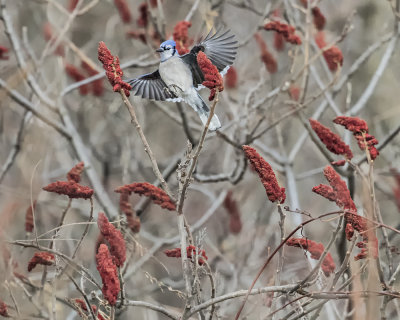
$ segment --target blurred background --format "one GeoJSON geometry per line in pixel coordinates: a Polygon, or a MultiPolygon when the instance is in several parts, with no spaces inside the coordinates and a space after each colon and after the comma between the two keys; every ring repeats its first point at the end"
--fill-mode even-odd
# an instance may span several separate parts
{"type": "MultiPolygon", "coordinates": [[[[94,216],[105,211],[110,220],[120,220],[129,251],[125,272],[125,289],[127,298],[161,304],[176,312],[182,310],[184,285],[180,259],[167,258],[162,250],[179,247],[176,214],[162,209],[135,195],[129,199],[141,222],[141,231],[133,234],[119,210],[119,196],[113,190],[124,184],[144,181],[157,184],[150,162],[119,94],[113,92],[97,59],[98,41],[104,41],[112,53],[120,58],[126,80],[158,69],[159,57],[155,50],[163,40],[172,38],[176,24],[185,20],[191,22],[188,42],[195,44],[212,28],[221,26],[231,29],[238,41],[238,54],[215,109],[223,127],[219,131],[208,133],[184,206],[184,213],[194,230],[195,242],[206,251],[209,263],[216,279],[217,296],[247,288],[270,252],[280,243],[277,206],[269,202],[258,176],[248,165],[240,146],[251,145],[270,163],[287,193],[286,205],[292,210],[300,209],[314,216],[336,210],[335,204],[313,193],[311,188],[326,181],[321,170],[328,164],[341,158],[332,154],[325,156],[310,137],[308,118],[314,118],[340,135],[351,147],[362,172],[368,173],[369,167],[352,134],[331,122],[338,115],[357,116],[367,121],[370,131],[380,142],[380,155],[373,164],[377,201],[385,223],[395,228],[400,222],[400,155],[398,87],[400,65],[395,1],[310,1],[310,7],[319,9],[326,21],[322,27],[314,22],[312,13],[304,4],[308,1],[214,0],[113,1],[109,0],[58,1],[54,0],[1,0],[0,67],[0,216],[1,240],[18,266],[18,272],[25,275],[35,285],[40,285],[42,268],[27,273],[26,265],[35,250],[7,244],[13,240],[34,239],[25,230],[25,214],[32,201],[37,201],[35,212],[36,227],[39,235],[56,227],[68,202],[67,197],[44,192],[41,187],[58,180],[65,180],[65,175],[78,162],[85,161],[82,183],[95,189],[94,216]],[[263,25],[275,19],[293,25],[302,40],[301,46],[285,42],[279,47],[276,32],[264,30],[263,25]],[[343,65],[330,70],[316,41],[317,37],[324,37],[327,45],[336,45],[343,53],[343,65]]],[[[177,168],[179,162],[185,161],[189,142],[196,146],[202,130],[198,117],[187,104],[147,100],[131,96],[138,118],[159,165],[174,195],[178,196],[177,168]]],[[[0,265],[2,286],[0,297],[15,313],[10,293],[14,294],[24,318],[53,318],[48,297],[76,298],[81,296],[68,277],[57,277],[57,268],[49,269],[48,279],[52,285],[43,290],[28,286],[14,276],[7,259],[0,265]],[[52,293],[53,278],[57,278],[56,291],[52,293]]],[[[301,249],[287,247],[284,251],[283,268],[277,276],[278,260],[273,260],[258,282],[258,286],[293,283],[304,278],[311,268],[309,259],[301,249]]],[[[85,226],[72,223],[88,221],[90,202],[78,199],[73,201],[56,244],[56,249],[70,255],[85,226]]],[[[267,319],[269,314],[298,296],[260,294],[250,298],[242,315],[243,319],[267,319]]],[[[95,244],[99,231],[93,223],[76,259],[99,279],[95,264],[95,244]]],[[[341,169],[361,216],[368,197],[363,180],[346,166],[341,169]]],[[[333,220],[313,222],[297,234],[327,245],[337,222],[333,220]]],[[[117,319],[168,319],[163,315],[146,308],[129,307],[117,313],[117,319]]],[[[347,300],[336,300],[318,314],[320,319],[346,319],[347,300]]],[[[226,300],[217,306],[215,319],[232,319],[238,308],[240,299],[226,300]]],[[[346,243],[340,235],[329,251],[339,267],[346,251],[346,243]]],[[[61,302],[56,304],[59,319],[79,319],[74,309],[61,302]]],[[[355,317],[377,319],[382,298],[376,298],[377,314],[369,314],[365,301],[359,304],[355,317]]],[[[286,233],[303,221],[305,215],[286,211],[286,233]]],[[[398,235],[389,232],[394,267],[398,264],[398,235]]],[[[296,319],[293,305],[274,314],[275,319],[296,319]]],[[[210,298],[210,285],[204,272],[201,279],[203,301],[210,298]]],[[[397,319],[397,301],[387,306],[387,319],[397,319]]],[[[315,290],[321,290],[332,280],[322,275],[315,290]]],[[[383,247],[381,253],[383,271],[390,276],[383,247]]],[[[202,89],[202,96],[206,102],[210,91],[202,89]]],[[[87,293],[94,289],[82,280],[87,293]]],[[[357,262],[353,268],[360,268],[362,262],[357,262]]]]}

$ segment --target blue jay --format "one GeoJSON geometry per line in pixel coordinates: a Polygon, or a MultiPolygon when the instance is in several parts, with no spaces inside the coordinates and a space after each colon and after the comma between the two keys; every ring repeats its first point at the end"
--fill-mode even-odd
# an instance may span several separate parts
{"type": "MultiPolygon", "coordinates": [[[[234,35],[229,30],[223,31],[221,29],[212,34],[211,30],[204,40],[194,46],[188,54],[180,56],[176,49],[176,43],[172,40],[168,40],[162,43],[156,51],[160,53],[161,62],[157,71],[127,81],[132,87],[133,94],[145,98],[161,101],[169,101],[178,102],[183,100],[191,106],[198,114],[203,124],[207,122],[209,116],[210,110],[197,91],[203,87],[204,76],[197,62],[197,53],[202,50],[210,60],[217,68],[221,75],[224,75],[234,60],[237,52],[237,42],[234,35]]],[[[216,130],[222,126],[216,114],[211,119],[209,130],[216,130]]]]}

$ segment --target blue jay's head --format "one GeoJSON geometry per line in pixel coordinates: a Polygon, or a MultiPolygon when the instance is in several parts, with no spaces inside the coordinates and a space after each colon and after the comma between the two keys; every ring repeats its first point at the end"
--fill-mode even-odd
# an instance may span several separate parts
{"type": "Polygon", "coordinates": [[[156,50],[156,52],[159,52],[161,57],[161,61],[165,61],[170,58],[176,55],[180,55],[177,52],[176,47],[176,45],[175,41],[171,40],[167,40],[161,44],[159,49],[156,50]]]}

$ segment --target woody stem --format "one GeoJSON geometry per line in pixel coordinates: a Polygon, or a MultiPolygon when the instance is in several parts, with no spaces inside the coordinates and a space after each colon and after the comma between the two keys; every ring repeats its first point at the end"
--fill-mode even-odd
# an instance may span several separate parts
{"type": "Polygon", "coordinates": [[[144,146],[144,149],[150,159],[152,166],[153,172],[160,182],[162,187],[171,199],[174,199],[173,195],[166,182],[159,168],[156,160],[153,153],[140,125],[135,112],[134,108],[125,94],[124,90],[119,90],[124,103],[131,117],[131,121],[134,125],[141,139],[144,146]]]}

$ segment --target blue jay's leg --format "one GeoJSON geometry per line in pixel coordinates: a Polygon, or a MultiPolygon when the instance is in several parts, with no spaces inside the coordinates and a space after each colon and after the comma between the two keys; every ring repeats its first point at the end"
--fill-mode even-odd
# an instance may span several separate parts
{"type": "MultiPolygon", "coordinates": [[[[183,96],[184,100],[196,111],[200,118],[204,126],[207,122],[208,118],[210,114],[210,109],[201,97],[197,92],[197,90],[193,87],[192,89],[188,90],[190,92],[185,92],[183,96]]],[[[221,124],[216,114],[212,118],[210,123],[209,128],[211,131],[215,131],[221,127],[221,124]]]]}

